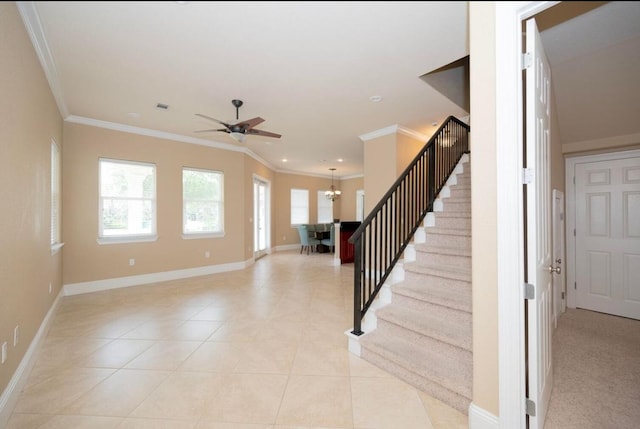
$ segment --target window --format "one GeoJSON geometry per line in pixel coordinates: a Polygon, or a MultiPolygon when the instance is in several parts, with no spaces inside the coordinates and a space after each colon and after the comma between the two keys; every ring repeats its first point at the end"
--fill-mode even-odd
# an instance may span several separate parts
{"type": "Polygon", "coordinates": [[[189,168],[184,168],[182,176],[183,182],[183,233],[189,235],[222,235],[224,231],[224,198],[223,173],[219,172],[189,168]]]}
{"type": "Polygon", "coordinates": [[[103,239],[131,239],[136,240],[155,239],[156,229],[156,168],[154,164],[104,159],[100,159],[99,176],[99,237],[103,239]]]}
{"type": "Polygon", "coordinates": [[[317,211],[318,209],[317,218],[317,223],[333,223],[333,202],[327,198],[324,191],[317,191],[317,211]]]}
{"type": "Polygon", "coordinates": [[[53,250],[57,250],[61,246],[60,225],[61,216],[60,211],[60,198],[61,194],[60,189],[60,155],[58,147],[55,141],[52,138],[51,143],[51,238],[51,246],[53,250]]]}
{"type": "Polygon", "coordinates": [[[309,194],[308,190],[302,189],[291,189],[291,225],[296,225],[305,224],[309,223],[309,194]]]}

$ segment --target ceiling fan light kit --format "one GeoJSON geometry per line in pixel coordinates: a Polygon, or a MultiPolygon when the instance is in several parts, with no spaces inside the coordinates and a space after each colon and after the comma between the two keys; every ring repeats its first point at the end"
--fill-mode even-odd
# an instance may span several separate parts
{"type": "MultiPolygon", "coordinates": [[[[218,129],[211,129],[195,131],[196,132],[223,132],[227,133],[235,140],[242,143],[246,140],[247,135],[256,135],[264,137],[278,138],[282,135],[266,131],[253,128],[265,120],[259,116],[248,120],[232,123],[227,123],[205,115],[196,113],[195,115],[223,125],[226,128],[218,129]]],[[[239,109],[243,104],[243,100],[233,99],[232,103],[236,109],[236,121],[239,121],[239,109]]]]}

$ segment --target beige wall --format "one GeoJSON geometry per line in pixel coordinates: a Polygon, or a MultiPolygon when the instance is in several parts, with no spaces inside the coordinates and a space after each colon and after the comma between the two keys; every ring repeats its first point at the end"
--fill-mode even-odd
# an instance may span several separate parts
{"type": "Polygon", "coordinates": [[[369,213],[373,207],[374,208],[381,198],[387,191],[397,178],[396,172],[392,169],[382,167],[390,164],[395,166],[396,160],[396,134],[389,134],[369,140],[364,142],[364,167],[365,213],[369,213]]]}
{"type": "Polygon", "coordinates": [[[65,142],[63,181],[65,212],[63,218],[65,261],[63,271],[64,284],[69,284],[223,264],[242,262],[251,251],[246,245],[245,230],[250,217],[246,214],[244,153],[227,151],[210,147],[184,143],[65,122],[64,130],[65,142]],[[100,157],[154,163],[156,167],[157,197],[157,241],[151,242],[111,244],[98,244],[98,165],[100,157]],[[182,167],[193,167],[224,172],[224,238],[182,239],[182,167]],[[135,266],[129,266],[129,258],[135,259],[135,266]],[[210,258],[204,257],[208,250],[210,258]]]}
{"type": "Polygon", "coordinates": [[[51,202],[50,195],[50,146],[52,137],[63,152],[62,120],[37,57],[14,2],[0,2],[0,94],[0,194],[2,198],[2,211],[0,257],[0,343],[7,342],[7,360],[0,368],[0,394],[6,388],[60,290],[62,283],[61,267],[62,252],[51,255],[50,236],[51,202]],[[20,331],[18,344],[13,347],[13,331],[17,325],[20,331]],[[50,282],[53,290],[49,294],[50,282]]]}
{"type": "MultiPolygon", "coordinates": [[[[279,172],[276,175],[276,180],[274,200],[275,210],[275,236],[274,245],[279,246],[291,245],[300,243],[299,236],[297,230],[291,227],[290,220],[290,197],[291,189],[305,189],[309,191],[309,223],[317,223],[317,192],[327,190],[331,184],[331,178],[326,178],[279,172]]],[[[340,218],[340,204],[334,204],[334,217],[340,218]]],[[[334,179],[335,186],[339,188],[340,182],[334,179]]],[[[344,194],[341,199],[346,197],[344,194]]]]}
{"type": "Polygon", "coordinates": [[[396,176],[394,180],[398,178],[412,161],[422,148],[426,145],[427,141],[418,140],[401,133],[396,134],[396,176]]]}
{"type": "Polygon", "coordinates": [[[377,204],[417,154],[425,145],[427,141],[421,141],[400,132],[396,132],[371,139],[364,142],[364,165],[365,213],[369,213],[377,204]],[[385,167],[389,165],[395,165],[395,170],[385,167]]]}
{"type": "Polygon", "coordinates": [[[496,151],[496,125],[495,121],[496,103],[495,91],[496,87],[494,13],[495,4],[491,2],[469,2],[470,22],[470,49],[471,125],[470,147],[472,195],[472,221],[473,341],[473,404],[499,417],[498,354],[497,238],[496,151]]]}
{"type": "Polygon", "coordinates": [[[364,177],[359,177],[357,178],[344,179],[339,182],[340,189],[342,190],[343,194],[340,200],[340,221],[356,221],[356,192],[359,190],[364,190],[364,177]]]}

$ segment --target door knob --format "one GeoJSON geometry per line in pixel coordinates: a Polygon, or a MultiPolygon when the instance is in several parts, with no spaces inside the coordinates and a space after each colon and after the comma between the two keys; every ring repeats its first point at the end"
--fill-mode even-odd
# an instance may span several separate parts
{"type": "Polygon", "coordinates": [[[549,273],[553,273],[560,274],[561,272],[561,267],[559,266],[554,268],[553,266],[549,266],[548,269],[549,269],[549,273]]]}

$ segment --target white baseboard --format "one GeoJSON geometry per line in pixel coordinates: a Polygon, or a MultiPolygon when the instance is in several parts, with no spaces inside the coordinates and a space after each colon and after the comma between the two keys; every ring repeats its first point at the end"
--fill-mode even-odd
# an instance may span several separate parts
{"type": "Polygon", "coordinates": [[[469,408],[468,415],[469,429],[500,429],[499,418],[494,415],[472,403],[469,408]]]}
{"type": "Polygon", "coordinates": [[[253,264],[253,258],[246,261],[241,262],[217,265],[212,265],[187,269],[145,274],[139,275],[77,283],[64,285],[64,295],[67,296],[133,286],[167,281],[207,275],[230,271],[241,270],[253,264]]]}
{"type": "Polygon", "coordinates": [[[0,397],[0,428],[4,428],[7,424],[16,403],[19,395],[35,363],[37,352],[50,327],[51,322],[59,304],[60,300],[63,295],[62,289],[48,311],[30,345],[4,391],[0,397]]]}
{"type": "Polygon", "coordinates": [[[289,245],[283,245],[277,246],[273,249],[277,252],[280,251],[299,250],[301,245],[299,244],[287,244],[289,245]]]}

